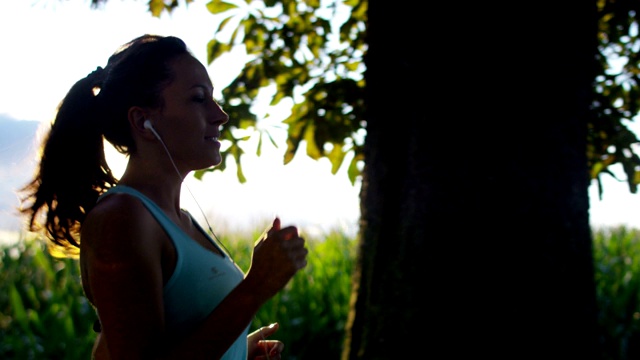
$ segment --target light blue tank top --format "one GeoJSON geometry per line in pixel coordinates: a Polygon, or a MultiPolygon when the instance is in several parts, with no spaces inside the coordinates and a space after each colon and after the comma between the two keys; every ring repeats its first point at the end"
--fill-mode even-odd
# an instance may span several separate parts
{"type": "MultiPolygon", "coordinates": [[[[176,224],[170,220],[160,207],[143,194],[133,188],[122,185],[117,185],[106,192],[100,198],[112,193],[125,193],[138,197],[163,228],[175,246],[177,260],[174,272],[164,287],[163,294],[166,326],[168,331],[180,336],[190,331],[202,321],[244,278],[243,272],[200,226],[192,217],[192,223],[225,255],[221,256],[205,248],[191,238],[176,224]]],[[[245,360],[247,356],[247,344],[248,326],[228,350],[222,358],[226,360],[245,360]]]]}

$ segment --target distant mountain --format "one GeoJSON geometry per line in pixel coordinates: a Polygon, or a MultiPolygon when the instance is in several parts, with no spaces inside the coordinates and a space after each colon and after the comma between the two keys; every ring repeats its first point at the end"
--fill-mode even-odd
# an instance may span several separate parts
{"type": "Polygon", "coordinates": [[[19,205],[17,190],[27,183],[34,172],[36,165],[35,157],[38,149],[37,136],[41,123],[37,121],[18,120],[0,113],[0,230],[9,231],[17,231],[22,230],[22,220],[17,214],[17,209],[19,205]]]}

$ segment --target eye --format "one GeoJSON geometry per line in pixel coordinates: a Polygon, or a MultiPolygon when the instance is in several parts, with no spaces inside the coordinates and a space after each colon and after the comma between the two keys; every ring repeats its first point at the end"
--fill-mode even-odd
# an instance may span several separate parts
{"type": "Polygon", "coordinates": [[[204,96],[198,95],[196,96],[195,96],[191,99],[195,102],[202,103],[204,103],[206,99],[204,96]]]}

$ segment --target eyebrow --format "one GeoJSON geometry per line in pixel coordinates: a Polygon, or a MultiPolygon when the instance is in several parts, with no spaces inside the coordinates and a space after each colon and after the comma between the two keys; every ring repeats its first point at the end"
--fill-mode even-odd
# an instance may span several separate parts
{"type": "Polygon", "coordinates": [[[208,84],[196,84],[192,86],[191,85],[190,89],[199,88],[201,88],[210,92],[213,92],[214,88],[213,86],[209,86],[208,84]]]}

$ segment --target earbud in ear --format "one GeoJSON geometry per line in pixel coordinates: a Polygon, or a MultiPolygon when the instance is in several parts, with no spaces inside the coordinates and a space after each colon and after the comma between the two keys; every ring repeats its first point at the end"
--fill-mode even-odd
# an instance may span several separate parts
{"type": "Polygon", "coordinates": [[[146,119],[143,124],[144,128],[152,132],[157,139],[161,141],[162,141],[161,137],[160,136],[153,127],[152,124],[150,120],[146,119]]]}

